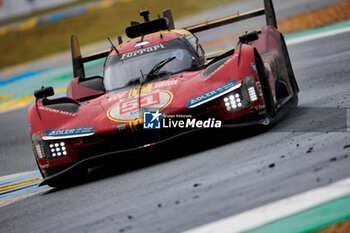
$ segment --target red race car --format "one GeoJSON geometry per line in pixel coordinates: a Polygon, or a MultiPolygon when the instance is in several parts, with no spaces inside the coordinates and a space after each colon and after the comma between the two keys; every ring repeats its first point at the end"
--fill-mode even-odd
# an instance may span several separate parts
{"type": "Polygon", "coordinates": [[[150,20],[148,11],[144,10],[140,14],[144,19],[143,23],[132,22],[131,26],[126,28],[126,34],[130,39],[124,43],[119,36],[117,47],[112,43],[111,50],[87,57],[81,57],[77,36],[71,35],[71,45],[74,77],[69,84],[66,97],[47,99],[54,94],[53,87],[42,88],[34,92],[36,100],[29,108],[28,114],[33,151],[40,170],[45,180],[41,183],[53,186],[61,185],[74,176],[68,174],[85,173],[88,167],[93,167],[97,160],[101,160],[127,152],[136,153],[146,147],[153,146],[188,133],[193,129],[218,128],[228,124],[235,125],[258,124],[268,125],[274,121],[284,106],[296,107],[298,99],[297,94],[299,90],[296,82],[283,36],[277,29],[273,5],[271,0],[264,0],[264,8],[237,15],[233,15],[181,29],[175,29],[170,9],[165,10],[161,18],[150,20]],[[241,35],[236,48],[207,58],[194,33],[266,14],[266,25],[259,31],[254,31],[241,35]],[[105,57],[103,76],[85,77],[84,63],[105,57]]]}

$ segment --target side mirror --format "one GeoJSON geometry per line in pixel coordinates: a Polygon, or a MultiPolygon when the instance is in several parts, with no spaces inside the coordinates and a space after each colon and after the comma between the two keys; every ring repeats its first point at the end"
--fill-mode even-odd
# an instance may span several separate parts
{"type": "Polygon", "coordinates": [[[54,95],[54,91],[53,87],[49,86],[50,87],[40,87],[42,88],[34,91],[34,95],[36,99],[45,98],[50,97],[48,96],[52,96],[54,95]]]}
{"type": "Polygon", "coordinates": [[[241,35],[239,36],[239,40],[241,43],[245,43],[246,44],[252,41],[254,41],[258,39],[259,37],[257,31],[254,30],[254,31],[249,32],[241,35]]]}

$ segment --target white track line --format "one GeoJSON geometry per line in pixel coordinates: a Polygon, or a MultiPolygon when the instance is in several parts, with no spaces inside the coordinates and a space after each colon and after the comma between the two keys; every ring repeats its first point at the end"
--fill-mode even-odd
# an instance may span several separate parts
{"type": "Polygon", "coordinates": [[[287,45],[291,45],[300,43],[317,39],[321,38],[335,35],[343,33],[350,32],[350,27],[346,27],[344,28],[336,29],[323,32],[316,33],[311,35],[303,36],[297,38],[286,40],[287,45]]]}
{"type": "Polygon", "coordinates": [[[283,218],[321,204],[350,194],[350,177],[327,186],[315,189],[287,198],[250,210],[243,213],[219,220],[184,232],[185,233],[232,233],[246,231],[263,225],[278,219],[283,218]]]}

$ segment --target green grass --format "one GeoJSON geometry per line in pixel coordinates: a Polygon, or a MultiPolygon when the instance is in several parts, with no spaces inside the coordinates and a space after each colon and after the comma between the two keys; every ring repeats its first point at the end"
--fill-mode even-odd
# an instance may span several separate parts
{"type": "Polygon", "coordinates": [[[66,19],[53,23],[36,27],[30,30],[12,32],[0,37],[0,54],[3,54],[0,58],[0,68],[2,68],[29,61],[33,59],[65,50],[69,49],[69,38],[72,33],[78,35],[80,44],[82,45],[101,40],[107,37],[116,38],[116,36],[124,34],[125,27],[129,25],[131,20],[142,21],[142,19],[139,15],[139,9],[147,7],[151,13],[151,18],[154,18],[166,8],[171,8],[175,19],[180,17],[212,8],[218,6],[236,1],[237,0],[179,0],[175,1],[169,0],[134,0],[132,1],[121,1],[109,8],[92,10],[82,15],[66,19]]]}

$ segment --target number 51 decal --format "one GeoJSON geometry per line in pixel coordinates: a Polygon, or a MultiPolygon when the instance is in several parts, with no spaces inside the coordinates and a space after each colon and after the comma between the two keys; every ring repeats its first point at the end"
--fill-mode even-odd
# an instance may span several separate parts
{"type": "Polygon", "coordinates": [[[131,112],[136,110],[151,106],[156,105],[160,103],[159,92],[154,92],[156,93],[151,93],[143,95],[140,96],[140,101],[138,96],[135,96],[135,98],[125,101],[120,103],[120,114],[131,112]],[[140,107],[139,105],[140,102],[140,107]]]}

